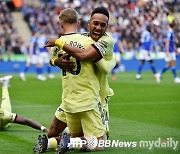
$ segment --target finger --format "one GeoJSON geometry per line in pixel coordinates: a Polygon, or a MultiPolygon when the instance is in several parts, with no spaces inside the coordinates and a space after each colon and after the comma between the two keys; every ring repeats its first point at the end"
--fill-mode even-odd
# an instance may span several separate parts
{"type": "Polygon", "coordinates": [[[68,60],[66,59],[69,55],[66,53],[65,54],[64,53],[62,57],[64,60],[68,60]]]}
{"type": "Polygon", "coordinates": [[[66,66],[66,69],[71,70],[75,69],[75,67],[71,66],[66,66]]]}
{"type": "Polygon", "coordinates": [[[64,54],[60,57],[64,60],[65,60],[66,56],[66,54],[64,54]]]}
{"type": "Polygon", "coordinates": [[[61,64],[63,65],[70,66],[74,66],[75,68],[75,63],[74,62],[70,62],[64,61],[66,62],[62,61],[61,64]]]}
{"type": "Polygon", "coordinates": [[[70,68],[65,68],[67,67],[64,68],[62,69],[68,72],[70,72],[74,69],[70,68]]]}
{"type": "Polygon", "coordinates": [[[62,66],[67,67],[75,67],[75,65],[73,64],[64,63],[60,63],[62,66]]]}
{"type": "Polygon", "coordinates": [[[64,69],[74,69],[75,67],[75,65],[74,64],[70,64],[70,65],[66,63],[61,63],[61,67],[64,69]]]}
{"type": "Polygon", "coordinates": [[[49,47],[49,42],[47,42],[44,47],[49,47]]]}

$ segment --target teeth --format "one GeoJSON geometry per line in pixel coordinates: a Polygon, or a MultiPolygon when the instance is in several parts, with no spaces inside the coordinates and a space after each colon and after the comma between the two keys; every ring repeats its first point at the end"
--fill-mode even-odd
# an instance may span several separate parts
{"type": "Polygon", "coordinates": [[[100,33],[94,32],[94,34],[100,35],[100,33]]]}

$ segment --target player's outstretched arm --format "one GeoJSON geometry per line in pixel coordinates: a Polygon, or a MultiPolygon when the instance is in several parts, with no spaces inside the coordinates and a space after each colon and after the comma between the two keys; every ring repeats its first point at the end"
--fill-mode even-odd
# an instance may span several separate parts
{"type": "Polygon", "coordinates": [[[117,61],[114,55],[113,55],[110,60],[106,60],[103,58],[97,62],[95,63],[98,68],[102,73],[107,74],[111,72],[111,71],[114,67],[115,66],[117,61]]]}
{"type": "Polygon", "coordinates": [[[54,40],[56,39],[49,39],[45,46],[46,47],[50,47],[57,46],[61,49],[62,49],[68,53],[70,55],[82,61],[91,60],[101,59],[102,57],[102,55],[98,52],[97,51],[93,46],[89,46],[86,50],[80,48],[74,47],[70,45],[65,43],[65,42],[60,39],[54,40]]]}
{"type": "Polygon", "coordinates": [[[88,60],[94,60],[97,66],[103,73],[107,74],[111,71],[114,66],[116,62],[115,56],[112,55],[112,51],[114,43],[112,37],[108,36],[107,37],[103,37],[99,39],[100,40],[96,42],[89,46],[86,50],[75,47],[72,46],[67,44],[60,39],[54,40],[56,39],[48,39],[50,40],[46,43],[45,47],[49,47],[56,46],[61,49],[62,49],[72,56],[78,59],[83,61],[88,60]],[[102,59],[107,52],[108,54],[108,56],[109,58],[102,59]]]}
{"type": "Polygon", "coordinates": [[[44,132],[48,132],[48,129],[42,125],[38,122],[28,118],[20,116],[21,115],[16,115],[16,117],[13,123],[24,125],[26,125],[33,128],[38,130],[42,130],[44,132]]]}

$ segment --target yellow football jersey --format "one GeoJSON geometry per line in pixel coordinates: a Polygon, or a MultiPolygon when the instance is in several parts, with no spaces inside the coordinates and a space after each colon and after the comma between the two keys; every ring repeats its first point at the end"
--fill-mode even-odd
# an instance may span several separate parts
{"type": "MultiPolygon", "coordinates": [[[[106,33],[96,42],[95,42],[91,39],[92,42],[89,42],[89,44],[92,44],[101,54],[103,58],[104,59],[107,61],[110,61],[112,64],[112,66],[115,66],[116,62],[116,60],[113,54],[114,41],[111,35],[107,33],[106,33]]],[[[106,100],[105,100],[107,96],[113,96],[114,94],[113,90],[109,87],[108,81],[107,79],[107,75],[100,70],[101,69],[100,67],[107,67],[106,66],[105,60],[104,63],[104,66],[102,66],[103,64],[103,63],[100,63],[101,60],[96,62],[96,66],[99,68],[96,71],[96,76],[97,74],[100,85],[100,89],[101,103],[103,107],[105,106],[106,102],[106,100]]],[[[84,35],[89,36],[89,33],[85,33],[84,35]]]]}
{"type": "MultiPolygon", "coordinates": [[[[67,112],[74,113],[90,110],[95,108],[98,102],[105,102],[105,97],[113,95],[113,92],[109,87],[107,80],[106,75],[99,71],[95,65],[93,61],[81,61],[77,60],[74,58],[70,57],[72,60],[73,58],[76,63],[76,69],[70,72],[71,73],[63,71],[62,70],[63,75],[62,80],[63,91],[61,108],[67,112]],[[99,97],[102,96],[102,98],[99,97]]],[[[86,34],[83,35],[79,34],[70,34],[72,35],[67,35],[61,36],[61,39],[67,43],[73,46],[85,49],[91,44],[101,53],[102,57],[106,59],[107,60],[111,60],[113,51],[112,52],[113,46],[113,40],[111,36],[106,34],[97,42],[95,42],[86,34]]],[[[62,54],[66,53],[56,47],[54,48],[53,49],[53,56],[56,57],[61,54],[62,54]]]]}
{"type": "MultiPolygon", "coordinates": [[[[68,57],[74,60],[76,64],[76,68],[70,72],[67,72],[62,70],[62,85],[63,89],[62,100],[61,108],[65,111],[67,112],[74,113],[81,112],[94,109],[100,101],[100,93],[99,95],[100,88],[98,79],[96,74],[95,73],[95,65],[93,61],[79,61],[72,57],[68,57]]],[[[73,46],[85,49],[90,45],[87,43],[90,38],[86,36],[84,36],[80,34],[72,34],[70,35],[65,35],[61,36],[61,39],[67,43],[73,46]]],[[[62,50],[60,50],[59,52],[58,50],[58,55],[62,53],[62,54],[66,53],[62,50]]]]}
{"type": "MultiPolygon", "coordinates": [[[[97,70],[96,74],[97,74],[100,86],[100,91],[101,103],[103,107],[106,105],[106,98],[109,96],[113,96],[114,94],[114,92],[109,86],[107,78],[107,75],[102,72],[100,71],[102,70],[99,70],[100,69],[98,66],[98,72],[97,70]]],[[[116,61],[114,58],[110,60],[113,66],[116,62],[116,61]]]]}

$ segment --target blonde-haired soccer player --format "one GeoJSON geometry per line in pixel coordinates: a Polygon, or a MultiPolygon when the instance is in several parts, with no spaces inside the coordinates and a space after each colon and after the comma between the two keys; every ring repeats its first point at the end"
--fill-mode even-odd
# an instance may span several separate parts
{"type": "Polygon", "coordinates": [[[42,130],[44,132],[48,132],[48,130],[47,128],[43,126],[39,123],[28,118],[20,116],[20,115],[13,113],[12,114],[12,109],[10,99],[8,89],[10,79],[11,81],[12,75],[8,75],[0,78],[0,82],[2,85],[2,101],[0,109],[0,130],[8,128],[10,125],[10,123],[15,123],[23,125],[26,125],[31,127],[35,129],[42,130]]]}

